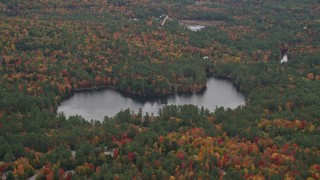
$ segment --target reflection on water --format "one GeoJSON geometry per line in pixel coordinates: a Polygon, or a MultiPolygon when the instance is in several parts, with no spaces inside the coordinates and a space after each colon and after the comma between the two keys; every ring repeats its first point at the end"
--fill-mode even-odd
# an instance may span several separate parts
{"type": "Polygon", "coordinates": [[[99,120],[103,120],[104,116],[112,117],[121,110],[129,108],[136,113],[141,108],[144,113],[147,112],[151,114],[157,115],[159,109],[165,105],[173,104],[176,105],[193,104],[200,107],[202,106],[212,111],[217,107],[234,108],[240,105],[244,104],[244,97],[229,81],[215,78],[209,78],[207,84],[207,88],[199,93],[187,94],[175,94],[164,97],[143,97],[127,96],[112,89],[108,89],[93,91],[80,92],[76,93],[70,98],[62,102],[58,109],[58,112],[63,112],[67,117],[78,114],[88,120],[94,119],[99,120]]]}

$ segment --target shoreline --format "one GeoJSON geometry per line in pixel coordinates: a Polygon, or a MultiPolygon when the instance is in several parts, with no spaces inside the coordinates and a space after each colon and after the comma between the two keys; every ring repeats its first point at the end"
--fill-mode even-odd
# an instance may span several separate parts
{"type": "MultiPolygon", "coordinates": [[[[72,96],[74,95],[74,93],[82,92],[97,91],[107,89],[112,89],[117,91],[122,94],[130,97],[139,98],[145,98],[143,97],[152,98],[161,98],[169,96],[174,94],[183,95],[189,95],[197,93],[201,93],[202,91],[206,90],[207,86],[207,82],[206,80],[206,84],[199,89],[193,92],[173,91],[161,94],[145,94],[143,95],[134,93],[130,93],[126,91],[120,89],[114,86],[107,85],[97,86],[85,88],[72,89],[70,95],[62,97],[60,102],[58,104],[60,105],[62,101],[66,100],[72,96]]],[[[208,73],[210,74],[207,74],[207,79],[212,77],[215,78],[219,79],[226,80],[230,81],[235,86],[237,90],[244,94],[245,93],[238,83],[235,83],[233,78],[229,76],[212,73],[208,73]]]]}

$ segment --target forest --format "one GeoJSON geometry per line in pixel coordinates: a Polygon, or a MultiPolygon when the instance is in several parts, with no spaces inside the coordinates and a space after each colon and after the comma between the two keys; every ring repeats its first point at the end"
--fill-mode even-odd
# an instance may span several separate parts
{"type": "Polygon", "coordinates": [[[30,177],[37,179],[235,179],[320,179],[320,4],[318,0],[264,0],[178,0],[72,0],[68,1],[48,0],[0,0],[0,179],[26,179],[30,177]],[[113,117],[105,117],[103,121],[85,119],[77,115],[69,117],[57,112],[58,105],[65,99],[80,89],[106,86],[134,96],[163,96],[174,93],[198,92],[205,88],[208,75],[231,80],[246,97],[246,105],[233,109],[227,108],[207,109],[190,105],[178,106],[170,105],[159,109],[158,114],[151,115],[140,112],[134,113],[129,109],[122,110],[113,117]],[[210,24],[199,31],[190,31],[180,20],[206,21],[210,24]],[[284,56],[290,57],[287,63],[279,63],[284,56]],[[164,25],[165,14],[169,17],[164,25]]]}

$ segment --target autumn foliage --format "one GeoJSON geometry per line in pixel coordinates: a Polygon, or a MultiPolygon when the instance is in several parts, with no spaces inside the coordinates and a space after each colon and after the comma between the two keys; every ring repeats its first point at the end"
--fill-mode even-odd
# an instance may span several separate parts
{"type": "Polygon", "coordinates": [[[320,179],[320,123],[319,119],[320,87],[319,4],[312,0],[270,1],[237,1],[221,0],[213,2],[205,1],[96,0],[59,1],[55,0],[12,0],[0,2],[0,175],[9,179],[26,179],[34,175],[41,179],[248,179],[320,179]],[[106,117],[104,121],[88,121],[79,116],[66,117],[56,112],[59,104],[66,98],[79,91],[110,88],[135,96],[163,96],[175,93],[194,93],[205,89],[207,78],[210,74],[232,81],[246,97],[246,105],[232,110],[219,107],[209,110],[190,105],[180,106],[164,106],[157,115],[132,114],[130,110],[121,111],[114,117],[106,117]],[[195,32],[188,29],[189,23],[206,27],[195,32]],[[288,55],[288,62],[280,64],[280,60],[284,55],[288,55]]]}

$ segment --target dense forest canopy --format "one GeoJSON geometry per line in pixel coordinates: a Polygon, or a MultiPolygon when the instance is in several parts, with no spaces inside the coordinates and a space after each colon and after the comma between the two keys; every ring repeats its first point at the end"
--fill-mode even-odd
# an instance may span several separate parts
{"type": "Polygon", "coordinates": [[[68,1],[50,0],[0,0],[0,176],[7,179],[25,179],[34,175],[39,179],[192,179],[320,179],[320,58],[320,5],[318,0],[265,0],[209,0],[205,1],[187,0],[174,1],[170,0],[74,0],[68,1]],[[141,96],[159,96],[175,93],[197,92],[205,88],[208,74],[230,79],[246,95],[246,106],[233,109],[218,108],[214,111],[191,105],[179,106],[164,106],[157,115],[144,115],[140,112],[133,114],[129,109],[119,112],[115,117],[106,117],[104,121],[86,120],[79,116],[66,117],[56,112],[59,103],[79,89],[107,86],[132,95],[141,96]],[[180,20],[206,23],[205,28],[199,31],[190,31],[180,20]],[[287,54],[289,62],[280,64],[280,60],[287,54]]]}

